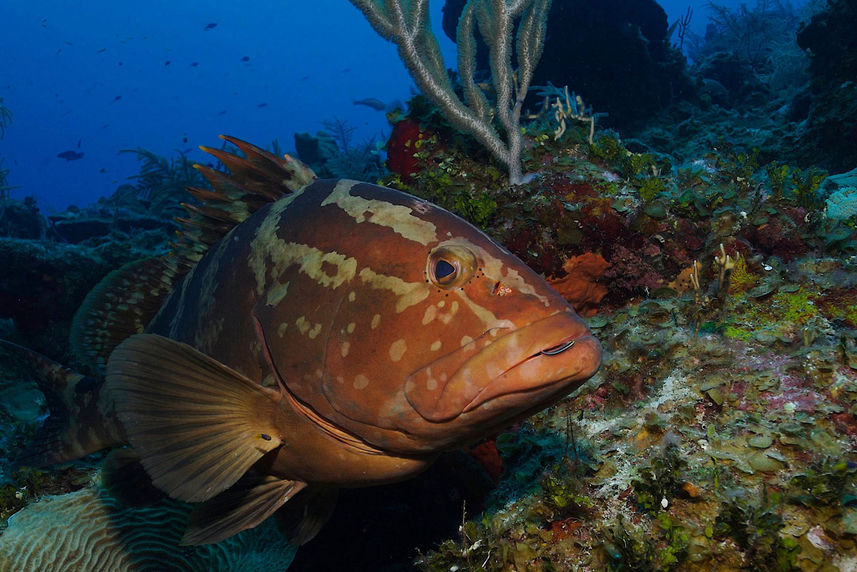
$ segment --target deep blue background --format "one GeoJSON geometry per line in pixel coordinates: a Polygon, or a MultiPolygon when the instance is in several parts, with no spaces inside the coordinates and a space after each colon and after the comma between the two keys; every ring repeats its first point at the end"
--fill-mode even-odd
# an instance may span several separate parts
{"type": "MultiPolygon", "coordinates": [[[[293,132],[322,130],[322,121],[337,116],[357,127],[359,140],[390,133],[384,113],[351,102],[371,96],[385,101],[406,100],[413,86],[392,45],[378,37],[358,10],[345,0],[257,0],[253,2],[181,1],[154,0],[145,3],[53,0],[3,0],[0,4],[0,96],[15,116],[0,146],[13,190],[12,197],[35,196],[45,211],[61,210],[70,204],[85,205],[111,192],[139,170],[136,157],[118,150],[142,147],[166,156],[185,149],[195,161],[205,158],[196,145],[218,146],[220,133],[232,134],[266,147],[277,137],[285,150],[293,147],[293,132]],[[82,159],[68,162],[56,156],[67,149],[85,153],[82,159]]],[[[686,11],[688,1],[662,1],[671,22],[686,11]]],[[[694,29],[701,33],[707,18],[703,0],[695,0],[694,29]]],[[[449,66],[455,66],[454,45],[437,29],[449,66]]],[[[432,21],[439,29],[442,1],[432,0],[432,21]]]]}

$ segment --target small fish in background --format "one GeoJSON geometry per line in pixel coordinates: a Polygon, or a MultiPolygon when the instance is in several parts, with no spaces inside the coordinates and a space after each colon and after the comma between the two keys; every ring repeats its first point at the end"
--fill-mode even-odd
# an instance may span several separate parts
{"type": "Polygon", "coordinates": [[[208,24],[204,27],[204,31],[208,31],[213,29],[217,27],[218,24],[213,22],[208,24]]]}
{"type": "Polygon", "coordinates": [[[83,158],[84,154],[83,152],[79,152],[72,150],[67,150],[57,154],[57,157],[66,160],[67,162],[79,160],[83,158]]]}
{"type": "Polygon", "coordinates": [[[242,62],[248,62],[250,61],[250,57],[248,56],[243,56],[241,59],[242,62]]]}
{"type": "Polygon", "coordinates": [[[257,107],[262,108],[267,107],[267,102],[264,102],[257,104],[257,107]]]}
{"type": "Polygon", "coordinates": [[[353,100],[353,105],[360,105],[369,107],[377,111],[384,111],[388,106],[382,101],[376,98],[365,98],[358,100],[353,100]]]}
{"type": "Polygon", "coordinates": [[[196,67],[200,64],[199,63],[195,61],[190,64],[191,67],[196,67]]]}
{"type": "Polygon", "coordinates": [[[122,96],[120,95],[116,95],[113,100],[115,102],[121,100],[122,96]]]}
{"type": "Polygon", "coordinates": [[[171,61],[170,60],[166,60],[164,63],[164,65],[165,67],[170,65],[171,61]]]}

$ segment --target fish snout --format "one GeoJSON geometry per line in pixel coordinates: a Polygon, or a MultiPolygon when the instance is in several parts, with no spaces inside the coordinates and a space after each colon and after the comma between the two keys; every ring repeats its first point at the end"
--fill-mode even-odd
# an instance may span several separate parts
{"type": "Polygon", "coordinates": [[[524,326],[492,340],[475,340],[472,344],[483,344],[477,351],[466,346],[411,376],[405,388],[405,394],[408,401],[421,417],[432,422],[448,421],[464,413],[470,412],[499,397],[520,393],[520,400],[505,400],[503,407],[519,407],[530,410],[541,397],[533,393],[537,390],[551,388],[547,393],[553,395],[567,386],[569,391],[593,375],[601,365],[601,348],[599,342],[592,336],[584,322],[575,313],[563,311],[524,326]]]}

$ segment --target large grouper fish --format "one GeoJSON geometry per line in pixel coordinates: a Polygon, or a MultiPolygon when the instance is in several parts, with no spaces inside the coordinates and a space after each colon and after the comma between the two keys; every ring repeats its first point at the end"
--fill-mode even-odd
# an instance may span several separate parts
{"type": "Polygon", "coordinates": [[[399,481],[422,471],[441,453],[473,442],[556,402],[593,375],[600,365],[601,347],[569,304],[530,268],[473,226],[442,208],[393,189],[349,180],[317,180],[312,170],[288,156],[280,158],[238,139],[225,137],[239,152],[202,148],[219,159],[230,173],[198,165],[213,189],[188,189],[195,198],[170,255],[133,263],[112,273],[88,295],[73,323],[71,346],[93,375],[83,375],[33,355],[52,414],[29,447],[18,456],[17,465],[41,466],[78,457],[108,447],[129,445],[156,488],[176,499],[196,503],[183,544],[213,543],[255,526],[286,505],[295,543],[308,541],[331,514],[337,488],[366,486],[399,481]]]}

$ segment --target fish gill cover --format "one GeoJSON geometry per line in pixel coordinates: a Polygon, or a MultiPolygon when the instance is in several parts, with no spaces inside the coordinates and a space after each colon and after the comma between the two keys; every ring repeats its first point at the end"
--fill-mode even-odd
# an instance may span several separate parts
{"type": "MultiPolygon", "coordinates": [[[[466,569],[853,569],[855,565],[855,365],[857,282],[854,257],[855,121],[851,35],[855,14],[847,1],[802,7],[773,1],[734,7],[720,3],[668,16],[654,1],[530,3],[530,17],[547,15],[544,46],[524,100],[525,76],[518,76],[506,100],[496,76],[529,72],[527,61],[484,58],[497,39],[487,38],[449,81],[435,59],[407,63],[450,97],[452,112],[432,101],[431,88],[398,108],[384,104],[393,128],[386,145],[358,144],[344,108],[373,109],[396,95],[353,93],[319,132],[294,138],[299,155],[321,176],[347,176],[392,186],[441,205],[479,226],[552,284],[604,343],[603,368],[580,391],[523,421],[495,428],[465,453],[449,452],[422,475],[404,483],[340,492],[334,509],[330,494],[311,497],[329,523],[299,551],[290,568],[407,566],[433,570],[466,569]],[[521,133],[518,175],[509,124],[521,133]],[[489,113],[477,112],[483,97],[489,113]]],[[[183,153],[171,158],[138,148],[141,173],[99,204],[42,218],[36,201],[19,201],[7,181],[3,220],[2,257],[14,274],[1,282],[5,336],[62,362],[80,366],[66,342],[70,322],[87,291],[113,268],[168,253],[179,200],[195,206],[202,235],[214,237],[236,211],[220,203],[229,179],[210,170],[216,188],[209,192],[183,153]],[[199,187],[196,204],[180,191],[185,186],[199,187]]],[[[23,509],[20,521],[38,523],[36,498],[84,487],[88,499],[106,494],[127,500],[121,486],[102,493],[87,484],[94,465],[76,462],[56,469],[4,472],[3,515],[23,509]]],[[[45,412],[32,381],[34,368],[4,369],[4,437],[10,454],[27,444],[45,412]]],[[[381,34],[436,52],[418,8],[402,21],[371,3],[357,2],[381,34]]],[[[476,29],[502,29],[502,11],[482,2],[446,2],[444,32],[472,48],[456,22],[484,18],[476,29]]],[[[387,359],[406,356],[413,346],[398,332],[379,345],[357,348],[356,338],[336,337],[335,354],[342,358],[382,350],[387,359]]],[[[310,285],[264,273],[265,301],[318,298],[301,294],[310,285]]],[[[218,347],[218,322],[180,335],[161,319],[160,331],[201,349],[218,347]]],[[[247,377],[247,366],[229,372],[180,346],[157,345],[157,358],[201,361],[211,371],[247,377]]],[[[319,339],[325,327],[301,306],[278,336],[294,326],[305,340],[319,339]]],[[[326,258],[312,280],[331,283],[347,275],[348,257],[326,258]]],[[[441,281],[468,266],[466,253],[447,257],[429,267],[441,281]]],[[[344,415],[332,433],[367,422],[360,412],[328,400],[330,414],[344,415]]],[[[427,400],[411,389],[411,401],[422,413],[446,418],[442,400],[427,400]]],[[[151,261],[112,281],[131,292],[151,261]]],[[[324,240],[336,240],[338,224],[307,216],[324,240]]],[[[514,292],[514,283],[494,280],[490,293],[501,299],[514,292]]],[[[146,425],[148,412],[122,405],[120,415],[146,425]]],[[[140,353],[153,339],[139,339],[122,350],[123,360],[140,353]]],[[[202,285],[232,266],[218,262],[199,275],[202,285]]],[[[200,34],[217,34],[226,24],[208,17],[200,25],[200,34]]],[[[386,427],[370,437],[369,447],[390,446],[386,427]]],[[[355,377],[348,391],[373,390],[369,376],[355,377]]],[[[360,320],[343,317],[341,336],[359,332],[360,320]]],[[[7,134],[20,123],[17,109],[3,115],[7,134]]],[[[280,438],[271,427],[254,432],[261,444],[280,438]]],[[[201,316],[221,305],[213,295],[195,311],[201,316]]],[[[419,317],[434,323],[447,315],[441,307],[419,317]]],[[[327,406],[308,397],[297,401],[317,412],[327,406]]],[[[562,342],[539,351],[570,355],[562,342]]],[[[290,355],[272,343],[274,361],[290,355]]],[[[146,436],[131,436],[147,456],[146,436]]],[[[52,153],[78,149],[76,139],[52,153]]],[[[279,322],[261,313],[261,327],[279,322]]],[[[277,388],[276,374],[260,387],[277,388]]]]}

